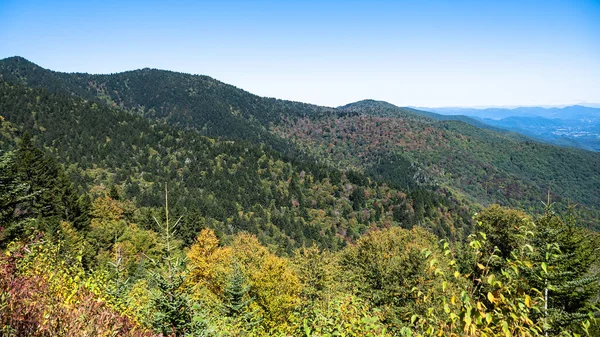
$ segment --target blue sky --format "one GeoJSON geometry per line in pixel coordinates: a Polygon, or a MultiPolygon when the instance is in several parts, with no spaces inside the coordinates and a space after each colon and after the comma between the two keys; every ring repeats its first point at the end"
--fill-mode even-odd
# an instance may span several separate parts
{"type": "Polygon", "coordinates": [[[429,106],[559,105],[584,102],[600,103],[600,1],[376,1],[170,1],[59,1],[0,0],[0,58],[19,55],[52,70],[72,72],[107,73],[149,67],[207,75],[260,95],[335,106],[366,98],[385,100],[398,105],[429,106]]]}

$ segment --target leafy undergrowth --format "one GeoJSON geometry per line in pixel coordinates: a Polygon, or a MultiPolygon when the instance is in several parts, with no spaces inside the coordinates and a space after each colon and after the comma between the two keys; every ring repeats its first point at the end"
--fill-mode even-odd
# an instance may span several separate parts
{"type": "Polygon", "coordinates": [[[119,302],[107,295],[107,280],[100,275],[87,275],[77,260],[67,259],[59,253],[61,247],[39,240],[28,244],[13,244],[0,259],[0,328],[3,336],[128,336],[136,337],[153,336],[150,331],[139,326],[134,318],[121,311],[119,302]]]}

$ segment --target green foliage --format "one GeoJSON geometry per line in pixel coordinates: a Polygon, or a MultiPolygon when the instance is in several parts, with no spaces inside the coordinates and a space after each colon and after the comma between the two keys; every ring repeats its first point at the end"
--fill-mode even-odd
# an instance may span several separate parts
{"type": "Polygon", "coordinates": [[[17,57],[0,62],[0,163],[0,331],[1,335],[64,336],[76,335],[175,336],[389,336],[574,336],[598,332],[592,320],[598,293],[598,234],[576,227],[574,217],[561,218],[554,213],[548,200],[544,216],[532,215],[494,205],[477,213],[473,229],[470,211],[489,201],[541,210],[533,201],[551,178],[556,192],[583,202],[587,225],[597,206],[598,157],[577,151],[557,149],[449,121],[440,122],[382,102],[364,102],[334,109],[257,97],[209,78],[148,69],[114,75],[63,74],[47,71],[17,57]],[[170,212],[184,215],[173,223],[170,212]]]}
{"type": "MultiPolygon", "coordinates": [[[[247,335],[252,336],[325,336],[336,335],[359,336],[542,336],[573,336],[592,333],[593,302],[598,293],[598,279],[589,266],[595,259],[598,243],[549,213],[536,221],[537,226],[528,223],[515,227],[509,238],[515,238],[521,245],[504,258],[498,248],[490,249],[490,235],[482,231],[470,237],[467,247],[472,251],[472,269],[466,273],[461,272],[451,246],[444,240],[439,247],[435,236],[419,228],[408,230],[397,227],[372,231],[336,255],[313,247],[299,249],[292,260],[294,268],[289,268],[287,259],[274,256],[252,236],[239,234],[225,246],[220,246],[218,240],[210,230],[203,231],[189,251],[186,271],[180,247],[173,239],[173,225],[168,221],[159,224],[163,229],[163,256],[144,278],[133,283],[123,282],[121,291],[115,292],[110,272],[83,270],[81,251],[64,245],[76,245],[77,230],[64,224],[62,228],[68,241],[45,241],[28,245],[12,244],[0,260],[0,270],[4,273],[0,283],[0,308],[3,332],[32,331],[62,335],[62,331],[103,335],[118,332],[124,335],[151,335],[145,328],[151,326],[161,336],[247,335]],[[216,310],[211,309],[209,294],[201,288],[215,293],[216,310]],[[42,314],[48,312],[57,319],[41,320],[42,314]],[[82,325],[81,314],[91,317],[82,325]],[[543,286],[549,290],[547,298],[543,286]]],[[[512,211],[493,207],[479,214],[497,214],[491,219],[511,217],[512,211]]],[[[481,223],[478,229],[492,228],[481,223]]]]}
{"type": "Polygon", "coordinates": [[[251,288],[249,279],[243,274],[240,264],[234,263],[230,273],[227,278],[223,291],[223,312],[226,317],[225,321],[232,327],[232,332],[237,331],[241,334],[245,333],[249,335],[252,331],[257,332],[260,327],[261,319],[258,309],[252,309],[253,299],[250,294],[251,288]]]}
{"type": "MultiPolygon", "coordinates": [[[[152,325],[155,330],[165,335],[183,336],[190,332],[190,328],[192,321],[192,311],[186,294],[181,292],[181,287],[185,279],[180,275],[166,275],[158,272],[153,275],[152,280],[156,289],[155,295],[152,299],[152,304],[155,311],[153,318],[152,325]]],[[[181,268],[179,264],[174,264],[171,268],[181,268]]]]}
{"type": "Polygon", "coordinates": [[[252,300],[249,296],[248,293],[250,289],[247,278],[242,272],[238,264],[234,264],[233,271],[227,280],[224,290],[225,303],[225,314],[230,317],[237,317],[244,313],[246,309],[252,300]]]}
{"type": "Polygon", "coordinates": [[[326,303],[337,295],[342,292],[340,284],[336,281],[342,278],[339,265],[339,257],[331,252],[324,250],[320,250],[314,247],[303,247],[297,250],[292,260],[299,278],[303,285],[302,292],[302,300],[303,306],[313,308],[320,303],[326,303]]]}
{"type": "Polygon", "coordinates": [[[535,237],[531,244],[538,252],[534,260],[543,269],[543,277],[531,276],[530,282],[534,287],[544,290],[544,295],[547,299],[547,308],[544,313],[544,317],[547,317],[548,332],[554,335],[558,335],[564,331],[580,331],[581,323],[589,319],[589,313],[598,309],[595,307],[596,297],[600,289],[600,276],[597,270],[590,268],[597,263],[600,255],[595,247],[599,247],[597,235],[576,226],[572,210],[564,220],[551,209],[552,205],[548,205],[547,212],[536,220],[535,237]]]}
{"type": "Polygon", "coordinates": [[[16,172],[16,165],[13,152],[4,153],[0,158],[0,246],[3,246],[18,236],[19,232],[23,232],[22,223],[15,211],[17,205],[28,199],[27,190],[27,185],[21,181],[20,177],[16,172]]]}
{"type": "Polygon", "coordinates": [[[30,137],[26,134],[16,151],[6,153],[1,157],[0,166],[2,172],[0,194],[0,210],[2,217],[0,224],[4,228],[0,237],[0,245],[4,245],[14,239],[26,237],[33,229],[40,228],[51,230],[57,230],[60,219],[74,222],[77,228],[85,227],[88,221],[85,200],[77,195],[62,168],[52,157],[47,155],[32,145],[30,137]],[[36,227],[30,227],[33,219],[40,220],[35,222],[36,227]]]}
{"type": "MultiPolygon", "coordinates": [[[[535,265],[534,258],[537,252],[531,245],[525,245],[521,249],[512,252],[510,258],[504,258],[495,254],[497,250],[490,252],[486,249],[488,236],[483,232],[477,235],[472,235],[469,244],[476,256],[474,269],[478,269],[477,277],[472,274],[463,275],[456,269],[453,274],[444,273],[444,291],[429,301],[423,294],[423,301],[431,306],[424,315],[415,314],[411,319],[411,324],[400,329],[403,336],[540,336],[547,332],[547,322],[543,317],[545,301],[541,290],[533,287],[528,276],[533,274],[543,278],[544,265],[535,265]],[[490,263],[495,260],[502,267],[497,272],[490,268],[490,263]],[[451,282],[460,286],[455,289],[445,286],[451,282]],[[435,304],[442,300],[443,312],[435,304]]],[[[530,229],[521,227],[518,235],[525,240],[533,235],[530,229]]],[[[561,335],[571,337],[573,330],[566,330],[561,335]]],[[[452,253],[447,247],[447,255],[452,253]]]]}
{"type": "Polygon", "coordinates": [[[373,231],[360,238],[355,246],[350,247],[343,252],[340,263],[358,296],[364,299],[383,312],[384,321],[391,327],[399,328],[408,322],[413,314],[423,314],[426,309],[417,299],[417,294],[427,294],[431,296],[440,290],[442,281],[439,275],[448,263],[437,247],[437,239],[431,234],[424,230],[417,228],[407,230],[397,227],[379,231],[373,231]],[[430,255],[426,257],[421,253],[426,249],[430,255]],[[436,268],[434,273],[429,272],[429,268],[436,268]],[[432,258],[428,262],[427,257],[432,258]]]}
{"type": "Polygon", "coordinates": [[[204,335],[207,327],[205,322],[199,314],[199,305],[194,306],[191,302],[187,289],[183,286],[186,279],[184,260],[180,253],[178,244],[174,239],[174,232],[181,219],[180,217],[174,224],[169,221],[168,191],[165,186],[165,223],[156,222],[162,229],[164,252],[161,261],[155,261],[156,269],[151,274],[151,278],[156,288],[152,298],[153,314],[152,327],[159,333],[165,336],[187,336],[204,335]]]}
{"type": "MultiPolygon", "coordinates": [[[[15,153],[17,170],[17,174],[21,177],[22,181],[27,184],[27,193],[33,196],[28,201],[22,205],[21,211],[25,216],[46,218],[59,217],[69,221],[79,220],[82,210],[78,208],[77,197],[61,166],[57,163],[53,157],[45,155],[42,151],[34,146],[28,133],[26,133],[15,153]]],[[[76,224],[81,228],[86,224],[76,224]]]]}
{"type": "Polygon", "coordinates": [[[322,310],[314,307],[308,309],[303,315],[301,330],[295,334],[299,336],[309,337],[332,336],[360,336],[377,337],[392,336],[387,331],[385,326],[381,321],[380,314],[375,310],[370,309],[366,302],[354,296],[346,296],[344,297],[331,300],[326,308],[322,310]]]}
{"type": "Polygon", "coordinates": [[[493,205],[483,210],[476,215],[475,219],[479,224],[478,230],[486,233],[486,245],[483,249],[490,253],[494,252],[504,259],[510,258],[512,252],[517,250],[524,245],[523,236],[520,229],[533,229],[533,220],[527,215],[520,211],[503,208],[498,205],[493,205]]]}
{"type": "Polygon", "coordinates": [[[27,162],[32,182],[40,191],[35,204],[54,214],[65,214],[76,228],[88,227],[89,219],[81,218],[97,196],[76,198],[77,193],[105,186],[114,199],[131,200],[139,210],[137,214],[130,214],[114,230],[117,237],[106,237],[98,242],[105,251],[126,227],[125,220],[138,224],[140,228],[157,230],[151,216],[160,213],[161,193],[165,183],[170,184],[176,212],[184,214],[177,236],[189,245],[203,226],[209,226],[219,233],[230,234],[245,231],[258,235],[263,243],[275,246],[287,254],[305,244],[336,250],[343,248],[348,240],[354,240],[374,224],[381,226],[399,223],[408,228],[418,224],[434,229],[439,235],[460,237],[469,225],[468,213],[435,192],[416,190],[407,194],[387,184],[377,182],[355,171],[344,172],[311,162],[289,160],[264,146],[237,141],[233,142],[206,138],[191,130],[185,131],[159,123],[153,123],[119,109],[61,94],[0,82],[0,111],[5,111],[6,120],[32,135],[21,160],[27,162]],[[47,160],[49,151],[65,162],[66,174],[55,161],[47,160]],[[43,207],[43,200],[53,202],[53,197],[58,202],[51,207],[43,207]],[[65,175],[76,183],[74,187],[65,182],[65,175]],[[35,148],[31,144],[44,148],[45,152],[35,148]]]}

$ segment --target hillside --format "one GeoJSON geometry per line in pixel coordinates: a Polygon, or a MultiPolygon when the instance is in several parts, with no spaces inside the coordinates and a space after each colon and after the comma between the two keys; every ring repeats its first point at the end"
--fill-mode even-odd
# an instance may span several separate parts
{"type": "Polygon", "coordinates": [[[208,77],[151,69],[145,69],[109,75],[69,74],[46,70],[24,59],[16,57],[0,61],[0,73],[3,79],[34,87],[40,87],[56,93],[78,97],[143,117],[153,123],[157,122],[196,131],[208,136],[263,144],[291,160],[337,166],[342,169],[349,165],[375,179],[406,190],[420,186],[435,190],[440,183],[470,204],[487,204],[496,202],[509,206],[541,210],[541,201],[549,188],[556,202],[565,204],[569,201],[582,205],[588,226],[597,227],[595,217],[600,201],[596,191],[600,189],[598,167],[599,155],[588,152],[543,145],[528,138],[500,130],[465,116],[450,117],[407,108],[400,108],[385,102],[366,100],[335,109],[257,96],[208,77]]]}
{"type": "MultiPolygon", "coordinates": [[[[13,149],[26,132],[32,136],[34,143],[59,159],[65,166],[70,178],[83,193],[97,186],[116,186],[122,198],[132,201],[137,207],[151,211],[163,204],[162,191],[167,182],[175,212],[184,215],[179,237],[189,244],[201,227],[209,226],[223,235],[246,231],[259,235],[264,242],[272,244],[283,251],[311,243],[337,250],[372,226],[401,225],[407,227],[420,224],[441,235],[453,237],[465,235],[470,225],[469,213],[452,198],[428,188],[416,188],[402,191],[381,183],[376,183],[360,173],[343,172],[310,162],[292,161],[262,145],[243,141],[233,141],[208,138],[193,130],[184,130],[161,123],[152,122],[138,115],[72,96],[0,81],[0,114],[3,118],[4,137],[1,143],[3,151],[13,149]]],[[[153,227],[149,212],[139,220],[148,228],[153,227]]]]}
{"type": "Polygon", "coordinates": [[[283,140],[270,134],[267,129],[269,125],[280,122],[282,116],[304,116],[331,113],[333,109],[307,104],[260,97],[206,76],[192,75],[148,68],[109,75],[94,75],[79,73],[67,74],[44,69],[25,59],[18,57],[12,57],[0,61],[0,74],[4,80],[23,84],[32,87],[41,87],[57,93],[67,93],[89,100],[93,100],[134,113],[155,121],[162,121],[175,126],[195,129],[208,136],[247,140],[266,144],[280,151],[292,153],[295,157],[299,155],[283,140]]]}
{"type": "MultiPolygon", "coordinates": [[[[487,124],[464,115],[445,115],[427,111],[406,107],[399,107],[387,102],[367,99],[359,101],[338,107],[338,110],[346,112],[351,112],[357,114],[364,114],[365,109],[369,110],[368,115],[380,117],[407,117],[420,120],[425,122],[431,119],[440,120],[458,120],[482,128],[494,129],[487,124]],[[425,118],[417,118],[419,117],[427,117],[425,118]]],[[[496,131],[500,131],[502,129],[495,129],[496,131]]]]}
{"type": "Polygon", "coordinates": [[[423,170],[425,179],[446,186],[474,201],[485,204],[498,202],[515,207],[539,209],[545,194],[550,190],[555,201],[560,203],[577,202],[585,207],[590,225],[597,226],[596,214],[600,200],[596,191],[600,189],[600,154],[546,145],[516,134],[479,128],[461,121],[435,119],[410,109],[396,107],[386,103],[365,101],[341,107],[342,111],[350,113],[340,117],[305,118],[290,120],[285,126],[274,129],[276,133],[293,141],[318,156],[327,157],[330,161],[388,175],[387,171],[394,169],[389,157],[399,158],[423,170]]]}

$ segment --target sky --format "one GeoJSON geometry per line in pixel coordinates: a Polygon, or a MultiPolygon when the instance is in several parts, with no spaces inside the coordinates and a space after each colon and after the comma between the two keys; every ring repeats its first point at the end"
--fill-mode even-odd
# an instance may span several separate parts
{"type": "Polygon", "coordinates": [[[580,103],[600,103],[600,1],[507,0],[501,1],[352,1],[312,1],[168,1],[84,0],[60,1],[0,0],[0,57],[21,56],[45,68],[67,72],[112,73],[147,67],[207,75],[259,95],[329,106],[337,106],[367,98],[387,101],[400,106],[440,107],[445,106],[501,106],[564,105],[580,103]]]}

